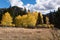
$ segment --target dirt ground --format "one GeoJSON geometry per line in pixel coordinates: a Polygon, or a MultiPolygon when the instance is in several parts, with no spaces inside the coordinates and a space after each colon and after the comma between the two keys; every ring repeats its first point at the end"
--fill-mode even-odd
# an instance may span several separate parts
{"type": "Polygon", "coordinates": [[[58,29],[50,29],[46,28],[34,29],[30,29],[22,28],[18,28],[6,27],[2,27],[4,28],[0,27],[0,40],[60,40],[60,30],[58,29]]]}

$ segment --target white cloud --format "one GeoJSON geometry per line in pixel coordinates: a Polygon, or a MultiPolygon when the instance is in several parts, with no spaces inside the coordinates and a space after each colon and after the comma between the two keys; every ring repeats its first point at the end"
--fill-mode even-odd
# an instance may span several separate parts
{"type": "MultiPolygon", "coordinates": [[[[34,7],[32,8],[31,6],[30,10],[36,11],[41,12],[44,14],[49,12],[50,10],[54,11],[52,10],[57,10],[58,7],[60,7],[60,0],[36,0],[36,4],[32,6],[34,7]],[[33,9],[34,9],[35,10],[33,10],[33,9]]],[[[30,7],[29,5],[28,9],[30,7]]]]}
{"type": "Polygon", "coordinates": [[[34,4],[30,4],[24,5],[22,1],[20,0],[10,0],[11,6],[16,6],[23,7],[23,6],[27,8],[25,9],[30,9],[32,11],[36,11],[44,13],[43,14],[47,13],[51,10],[57,10],[58,7],[60,7],[60,0],[36,0],[36,4],[32,5],[34,4]]]}
{"type": "Polygon", "coordinates": [[[23,7],[23,2],[20,0],[9,0],[11,4],[11,6],[14,6],[23,7]]]}

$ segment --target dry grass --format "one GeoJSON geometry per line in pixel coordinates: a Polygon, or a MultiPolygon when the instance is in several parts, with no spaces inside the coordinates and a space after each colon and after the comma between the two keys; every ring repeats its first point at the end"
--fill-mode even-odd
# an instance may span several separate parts
{"type": "Polygon", "coordinates": [[[37,29],[28,29],[20,28],[16,28],[8,27],[10,28],[6,27],[4,28],[0,27],[0,40],[60,40],[59,37],[60,39],[60,30],[55,31],[55,30],[45,28],[37,29]],[[58,33],[57,34],[57,32],[58,32],[58,33]]]}

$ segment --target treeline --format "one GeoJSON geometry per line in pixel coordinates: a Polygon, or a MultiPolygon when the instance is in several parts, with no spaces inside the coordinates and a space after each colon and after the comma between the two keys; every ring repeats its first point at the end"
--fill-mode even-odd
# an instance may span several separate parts
{"type": "Polygon", "coordinates": [[[58,11],[50,12],[49,14],[45,15],[41,14],[43,13],[37,12],[30,12],[30,10],[27,11],[26,8],[23,9],[16,6],[15,6],[13,7],[12,7],[0,9],[0,25],[10,26],[23,27],[36,27],[34,26],[39,27],[49,27],[54,26],[51,24],[53,24],[57,27],[56,25],[59,25],[59,8],[58,11]]]}
{"type": "Polygon", "coordinates": [[[54,12],[49,11],[51,12],[46,15],[49,17],[50,24],[54,24],[56,26],[54,27],[60,28],[60,6],[56,12],[54,9],[54,12]]]}
{"type": "Polygon", "coordinates": [[[45,26],[47,26],[45,24],[49,24],[48,21],[49,23],[49,18],[47,16],[43,15],[41,14],[43,13],[38,12],[40,13],[36,12],[30,12],[30,10],[27,11],[26,8],[23,9],[16,6],[7,8],[4,9],[0,9],[0,27],[2,25],[6,26],[10,26],[23,27],[34,27],[38,25],[38,26],[42,26],[42,25],[45,26]],[[46,22],[46,20],[47,20],[47,21],[46,22]],[[43,25],[43,24],[44,24],[44,25],[43,25]]]}

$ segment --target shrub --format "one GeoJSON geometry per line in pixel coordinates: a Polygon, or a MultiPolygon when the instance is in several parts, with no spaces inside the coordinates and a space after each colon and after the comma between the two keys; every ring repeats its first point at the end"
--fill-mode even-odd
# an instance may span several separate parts
{"type": "Polygon", "coordinates": [[[45,24],[41,24],[37,25],[37,28],[54,28],[54,25],[50,24],[49,25],[45,24]]]}

